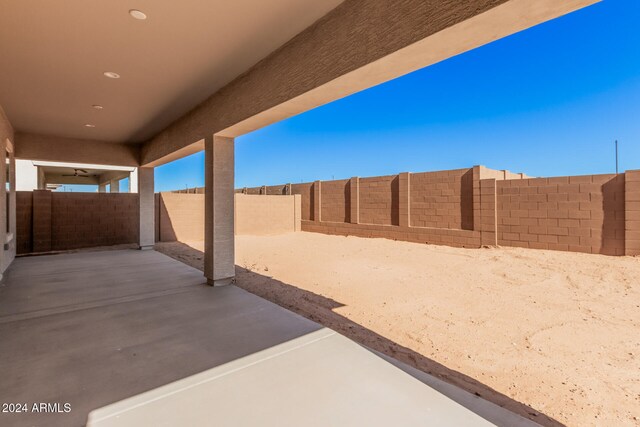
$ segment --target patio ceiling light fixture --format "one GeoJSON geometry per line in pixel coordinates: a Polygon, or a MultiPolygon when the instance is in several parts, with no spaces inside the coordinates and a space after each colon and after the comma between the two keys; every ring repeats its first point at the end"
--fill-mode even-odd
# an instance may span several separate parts
{"type": "Polygon", "coordinates": [[[102,110],[103,108],[103,106],[98,104],[94,104],[93,106],[92,104],[92,108],[93,108],[97,110],[102,110]]]}
{"type": "Polygon", "coordinates": [[[88,128],[95,128],[95,125],[93,124],[85,124],[84,126],[88,128]]]}
{"type": "Polygon", "coordinates": [[[130,11],[129,9],[129,14],[134,18],[138,20],[145,20],[147,19],[147,15],[144,13],[140,11],[135,9],[131,9],[130,11]]]}
{"type": "Polygon", "coordinates": [[[119,79],[120,77],[121,76],[117,73],[109,71],[103,73],[104,75],[105,76],[112,79],[119,79]]]}

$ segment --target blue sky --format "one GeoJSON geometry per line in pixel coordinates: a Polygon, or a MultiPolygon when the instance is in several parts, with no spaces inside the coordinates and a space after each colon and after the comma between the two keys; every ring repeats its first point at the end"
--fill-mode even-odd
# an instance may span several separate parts
{"type": "MultiPolygon", "coordinates": [[[[477,164],[541,177],[615,172],[614,139],[620,140],[620,169],[640,169],[640,35],[637,27],[640,17],[640,0],[605,0],[598,4],[458,56],[419,71],[262,129],[236,139],[236,187],[332,179],[468,167],[477,164]]],[[[156,191],[162,191],[204,185],[204,154],[199,153],[156,169],[156,191]]]]}

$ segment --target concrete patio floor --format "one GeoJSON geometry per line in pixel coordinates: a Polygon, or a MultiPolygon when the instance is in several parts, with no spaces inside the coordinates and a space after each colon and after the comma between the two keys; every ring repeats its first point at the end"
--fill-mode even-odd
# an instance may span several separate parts
{"type": "MultiPolygon", "coordinates": [[[[192,402],[191,422],[199,412],[213,426],[256,422],[251,414],[263,413],[263,425],[306,423],[302,417],[350,425],[364,413],[368,424],[388,424],[391,419],[401,424],[444,425],[491,425],[489,422],[450,399],[406,373],[348,339],[235,286],[208,288],[200,271],[153,251],[116,250],[18,258],[7,272],[0,288],[0,365],[3,369],[3,379],[0,383],[0,402],[27,404],[28,413],[0,413],[0,425],[84,426],[90,412],[124,399],[131,398],[93,413],[95,425],[130,425],[179,423],[187,414],[181,410],[185,402],[192,402]],[[34,403],[59,403],[62,412],[44,413],[31,411],[34,403]],[[293,407],[285,397],[298,397],[293,407]],[[158,407],[164,408],[164,418],[158,418],[158,407]],[[70,404],[70,412],[64,412],[64,403],[70,404]],[[131,423],[121,416],[126,413],[131,423]]],[[[513,420],[507,412],[494,419],[513,420]]]]}
{"type": "Polygon", "coordinates": [[[212,288],[205,286],[202,273],[156,252],[128,250],[78,253],[16,259],[7,273],[0,289],[0,364],[3,368],[3,379],[0,383],[0,401],[17,403],[54,402],[72,404],[69,414],[1,414],[0,425],[52,425],[71,426],[84,425],[89,411],[307,334],[321,327],[236,287],[212,288]]]}

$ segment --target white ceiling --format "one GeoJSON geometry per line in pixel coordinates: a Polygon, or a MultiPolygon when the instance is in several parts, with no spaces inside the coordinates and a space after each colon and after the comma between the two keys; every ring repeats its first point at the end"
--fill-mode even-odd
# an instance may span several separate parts
{"type": "Polygon", "coordinates": [[[0,0],[0,102],[15,129],[22,132],[117,142],[140,142],[146,140],[340,4],[342,0],[65,0],[0,0]],[[127,12],[137,8],[149,15],[146,21],[135,20],[127,12]],[[105,71],[118,72],[122,77],[116,80],[103,77],[105,71]],[[105,108],[100,111],[91,108],[92,104],[100,104],[105,108]],[[95,124],[95,128],[84,128],[85,123],[95,124]]]}

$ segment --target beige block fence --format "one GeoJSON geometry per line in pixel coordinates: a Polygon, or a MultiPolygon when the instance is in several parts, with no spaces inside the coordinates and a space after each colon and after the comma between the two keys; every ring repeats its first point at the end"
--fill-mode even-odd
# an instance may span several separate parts
{"type": "Polygon", "coordinates": [[[397,175],[304,183],[239,189],[240,193],[262,195],[297,194],[301,196],[302,230],[337,235],[384,238],[414,242],[473,248],[495,245],[613,255],[640,255],[640,171],[613,174],[536,178],[503,170],[494,170],[481,166],[465,169],[417,173],[401,173],[397,175]]]}
{"type": "MultiPolygon", "coordinates": [[[[301,230],[328,234],[386,238],[414,242],[474,248],[495,245],[613,255],[640,255],[640,170],[614,174],[537,178],[476,166],[472,168],[436,172],[402,173],[396,175],[247,188],[237,190],[235,216],[236,234],[268,235],[301,230]]],[[[17,192],[17,253],[42,252],[138,242],[138,198],[136,194],[80,193],[56,193],[41,190],[32,192],[17,192]]],[[[204,195],[202,189],[191,189],[170,193],[156,193],[156,241],[200,241],[204,239],[204,195]]]]}
{"type": "MultiPolygon", "coordinates": [[[[235,212],[234,219],[236,235],[274,235],[297,231],[301,231],[301,195],[284,196],[266,196],[235,194],[235,212]]],[[[182,192],[165,192],[156,194],[156,241],[171,241],[194,242],[204,240],[204,193],[199,191],[182,192]]]]}
{"type": "Polygon", "coordinates": [[[77,249],[91,247],[138,243],[139,234],[138,223],[138,195],[127,193],[75,193],[53,192],[46,190],[16,192],[17,254],[40,253],[77,249]]]}

